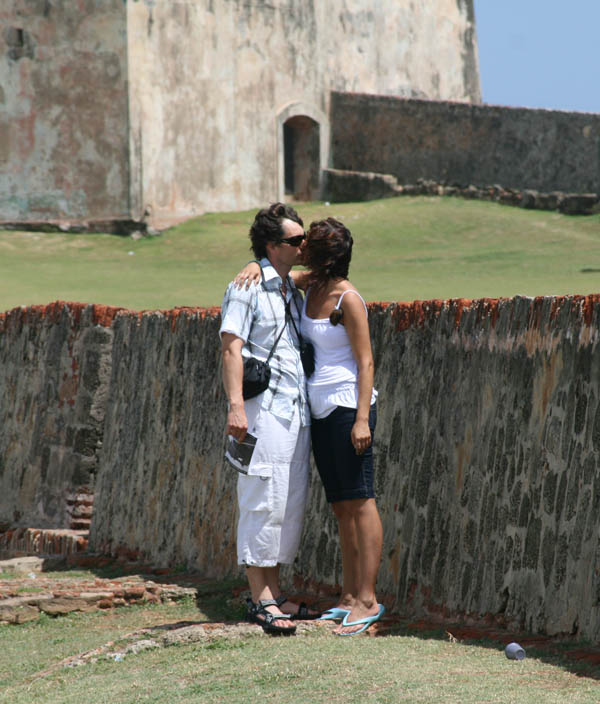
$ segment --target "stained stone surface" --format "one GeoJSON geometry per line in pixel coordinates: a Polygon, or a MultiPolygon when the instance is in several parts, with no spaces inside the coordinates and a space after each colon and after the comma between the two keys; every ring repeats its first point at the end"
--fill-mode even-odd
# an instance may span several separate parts
{"type": "MultiPolygon", "coordinates": [[[[431,179],[449,186],[467,187],[472,184],[481,188],[498,184],[507,189],[534,189],[550,195],[555,191],[582,194],[600,194],[600,116],[596,114],[461,103],[453,101],[422,100],[386,95],[368,95],[356,92],[333,92],[331,99],[331,165],[334,169],[394,175],[401,184],[416,184],[419,179],[431,179]]],[[[580,212],[580,206],[573,198],[562,208],[566,212],[580,212]]]]}
{"type": "MultiPolygon", "coordinates": [[[[600,353],[598,347],[600,296],[493,300],[418,301],[408,304],[370,304],[370,322],[375,360],[379,415],[375,437],[376,491],[384,529],[384,549],[378,584],[379,597],[389,609],[403,615],[453,618],[550,634],[562,633],[597,639],[600,627],[598,559],[600,502],[600,353]]],[[[212,578],[241,573],[235,564],[236,476],[223,462],[225,399],[222,389],[217,310],[180,310],[141,314],[119,311],[106,324],[112,335],[111,366],[90,540],[94,551],[160,566],[185,564],[212,578]]],[[[314,472],[302,546],[295,564],[284,571],[285,579],[308,591],[332,594],[342,577],[336,525],[314,472]]],[[[32,321],[25,333],[35,341],[37,327],[32,321]]],[[[40,335],[47,335],[42,318],[40,335]]]]}
{"type": "Polygon", "coordinates": [[[106,307],[58,302],[50,305],[15,309],[0,316],[0,534],[10,528],[67,528],[72,520],[70,509],[73,492],[93,490],[97,468],[98,452],[102,442],[103,426],[111,364],[112,332],[109,325],[103,325],[106,307]]]}

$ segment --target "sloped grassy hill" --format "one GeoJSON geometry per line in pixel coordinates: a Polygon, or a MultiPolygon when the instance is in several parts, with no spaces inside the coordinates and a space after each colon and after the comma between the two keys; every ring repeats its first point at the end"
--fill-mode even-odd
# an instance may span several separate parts
{"type": "MultiPolygon", "coordinates": [[[[405,300],[441,298],[509,297],[520,293],[528,296],[600,292],[600,216],[566,216],[556,213],[518,209],[491,203],[432,197],[409,197],[353,204],[302,203],[297,207],[307,226],[312,220],[334,215],[346,223],[356,239],[350,277],[368,300],[405,300]]],[[[247,233],[255,211],[204,215],[154,237],[137,241],[110,235],[77,235],[13,232],[0,232],[0,311],[23,305],[46,303],[57,299],[110,304],[136,309],[219,305],[227,282],[250,257],[247,233]]]]}

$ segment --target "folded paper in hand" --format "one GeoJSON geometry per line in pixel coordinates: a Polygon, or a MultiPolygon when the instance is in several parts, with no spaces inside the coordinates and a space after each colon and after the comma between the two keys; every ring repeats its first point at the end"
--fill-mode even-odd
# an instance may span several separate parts
{"type": "Polygon", "coordinates": [[[248,470],[256,444],[257,438],[251,434],[247,433],[243,440],[239,441],[231,435],[228,435],[225,450],[225,458],[230,465],[239,472],[243,474],[248,474],[248,470]]]}

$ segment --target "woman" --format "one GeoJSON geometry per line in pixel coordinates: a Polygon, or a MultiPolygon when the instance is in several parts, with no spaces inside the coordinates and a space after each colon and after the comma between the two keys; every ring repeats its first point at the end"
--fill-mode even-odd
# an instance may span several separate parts
{"type": "MultiPolygon", "coordinates": [[[[311,434],[313,454],[329,502],[338,520],[343,565],[343,590],[338,605],[324,613],[322,618],[343,621],[334,631],[341,636],[353,636],[365,630],[382,616],[385,608],[376,601],[375,587],[382,546],[382,528],[374,497],[372,439],[376,421],[375,392],[373,388],[373,362],[365,303],[356,288],[347,280],[353,242],[350,231],[335,218],[311,223],[303,250],[303,262],[308,270],[304,272],[291,272],[295,285],[306,291],[301,320],[301,336],[313,344],[315,351],[315,370],[307,382],[311,414],[311,434]]],[[[250,264],[242,271],[238,280],[255,279],[260,275],[257,264],[250,264]]]]}

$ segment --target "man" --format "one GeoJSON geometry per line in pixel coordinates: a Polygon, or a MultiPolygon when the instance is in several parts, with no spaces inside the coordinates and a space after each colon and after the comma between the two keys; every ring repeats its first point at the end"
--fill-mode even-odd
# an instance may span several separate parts
{"type": "Polygon", "coordinates": [[[258,212],[250,231],[253,252],[262,267],[262,280],[259,285],[241,289],[231,283],[226,291],[222,306],[221,333],[223,365],[223,380],[229,404],[226,433],[241,443],[249,431],[257,440],[249,465],[238,478],[239,521],[237,539],[238,563],[245,565],[252,598],[248,616],[270,633],[294,633],[296,627],[290,623],[290,617],[314,617],[303,605],[294,604],[281,595],[279,584],[280,565],[293,562],[299,545],[307,496],[310,446],[310,418],[297,334],[288,318],[292,314],[298,328],[302,299],[288,274],[298,261],[305,236],[302,221],[294,209],[279,202],[258,212]],[[243,359],[250,356],[266,361],[276,342],[276,349],[269,361],[271,376],[268,388],[256,397],[244,401],[242,394],[243,359]]]}

